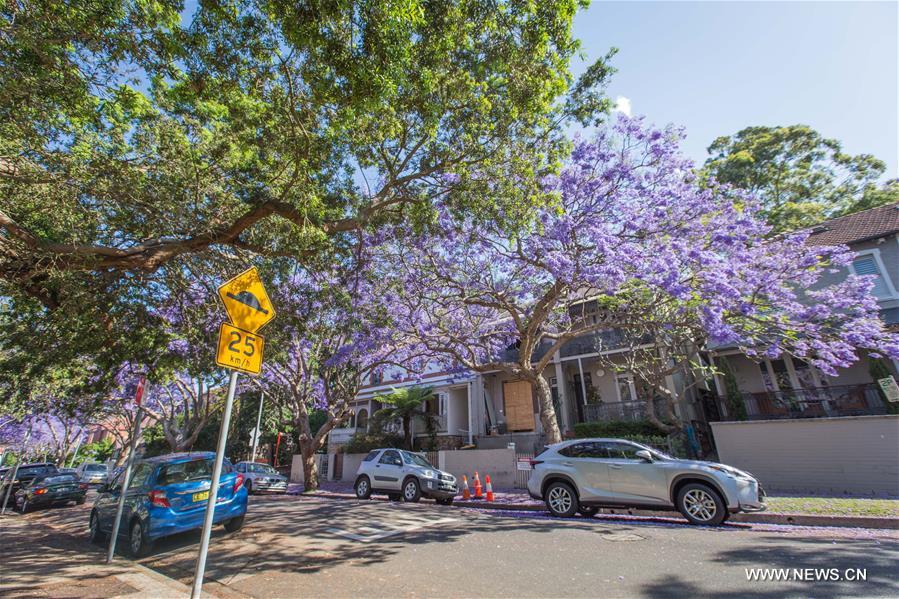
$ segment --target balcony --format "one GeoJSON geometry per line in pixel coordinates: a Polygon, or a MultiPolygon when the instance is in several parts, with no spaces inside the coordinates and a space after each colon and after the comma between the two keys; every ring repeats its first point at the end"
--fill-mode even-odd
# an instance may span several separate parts
{"type": "Polygon", "coordinates": [[[753,393],[742,393],[743,406],[745,407],[745,417],[731,406],[727,398],[719,397],[718,402],[720,409],[721,420],[727,421],[742,420],[762,420],[874,415],[890,413],[875,383],[868,384],[849,385],[753,393]]]}

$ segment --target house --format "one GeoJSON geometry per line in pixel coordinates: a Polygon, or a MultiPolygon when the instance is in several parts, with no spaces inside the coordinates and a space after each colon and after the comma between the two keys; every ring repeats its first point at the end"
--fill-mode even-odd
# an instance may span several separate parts
{"type": "MultiPolygon", "coordinates": [[[[698,357],[733,374],[730,382],[723,375],[691,386],[677,377],[669,377],[665,384],[677,397],[676,407],[682,420],[693,425],[702,453],[714,449],[709,421],[759,418],[881,413],[885,412],[868,356],[831,378],[803,362],[788,358],[753,360],[734,348],[718,348],[698,357]],[[743,409],[735,409],[733,401],[741,402],[743,409]],[[733,397],[734,380],[739,397],[733,397]]],[[[440,450],[472,445],[485,449],[505,447],[511,443],[524,452],[542,448],[543,438],[535,396],[527,381],[517,381],[500,372],[458,377],[435,366],[416,378],[399,373],[384,378],[377,374],[363,385],[353,407],[355,413],[345,427],[330,432],[329,452],[344,444],[356,432],[367,428],[370,416],[381,407],[376,397],[404,385],[424,385],[433,388],[434,396],[426,405],[438,422],[435,443],[440,450]]],[[[645,419],[648,402],[640,394],[632,374],[605,366],[629,348],[614,329],[577,337],[563,346],[544,373],[550,387],[562,435],[571,433],[578,422],[645,419]]],[[[808,242],[817,245],[846,244],[858,254],[852,265],[853,273],[877,276],[874,292],[880,301],[882,318],[890,327],[899,327],[899,203],[829,220],[814,228],[808,242]]],[[[598,318],[596,303],[585,293],[570,299],[569,309],[588,318],[598,318]]],[[[897,363],[886,364],[891,374],[897,372],[897,363]]],[[[420,438],[426,435],[420,425],[414,432],[420,438]]]]}
{"type": "MultiPolygon", "coordinates": [[[[733,348],[710,351],[710,357],[726,374],[715,377],[717,395],[726,400],[719,402],[718,419],[746,418],[759,419],[876,414],[887,411],[871,368],[885,376],[899,372],[899,364],[893,361],[881,360],[878,366],[865,352],[860,352],[859,360],[833,377],[826,375],[807,363],[786,356],[776,359],[753,360],[733,348]],[[734,411],[734,382],[742,400],[734,411]],[[729,394],[727,377],[731,379],[729,394]]],[[[879,302],[881,318],[890,329],[899,330],[899,204],[891,204],[836,218],[822,223],[813,228],[807,243],[815,245],[847,245],[856,255],[850,268],[854,274],[874,276],[875,280],[873,291],[879,302]]],[[[826,279],[827,284],[838,282],[850,273],[846,271],[826,279]]]]}

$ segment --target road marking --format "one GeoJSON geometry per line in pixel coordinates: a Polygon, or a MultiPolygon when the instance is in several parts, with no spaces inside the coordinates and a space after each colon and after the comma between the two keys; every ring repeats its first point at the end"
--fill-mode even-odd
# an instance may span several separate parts
{"type": "Polygon", "coordinates": [[[328,528],[326,531],[360,543],[369,543],[392,536],[404,533],[413,532],[430,526],[434,526],[458,521],[457,518],[444,517],[439,519],[428,521],[419,521],[415,523],[404,526],[391,528],[383,523],[374,523],[385,528],[379,528],[372,526],[365,526],[357,528],[353,531],[337,528],[328,528]]]}

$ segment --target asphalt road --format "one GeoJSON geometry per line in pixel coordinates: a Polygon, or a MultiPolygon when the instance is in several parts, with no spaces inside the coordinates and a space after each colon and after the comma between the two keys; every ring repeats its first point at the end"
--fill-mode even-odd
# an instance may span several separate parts
{"type": "MultiPolygon", "coordinates": [[[[378,501],[363,502],[284,496],[254,497],[244,530],[230,535],[217,526],[210,548],[206,590],[223,597],[475,596],[484,597],[641,597],[714,595],[719,597],[844,596],[899,596],[899,533],[895,531],[732,525],[717,529],[691,527],[678,521],[607,518],[560,520],[527,513],[492,512],[442,507],[426,501],[416,505],[378,501]],[[867,581],[748,581],[746,568],[835,569],[841,576],[846,569],[866,569],[867,581]]],[[[189,585],[200,534],[189,533],[158,542],[154,554],[140,562],[145,566],[189,585]]],[[[76,539],[84,538],[88,506],[41,511],[23,517],[52,525],[56,531],[76,539]]]]}

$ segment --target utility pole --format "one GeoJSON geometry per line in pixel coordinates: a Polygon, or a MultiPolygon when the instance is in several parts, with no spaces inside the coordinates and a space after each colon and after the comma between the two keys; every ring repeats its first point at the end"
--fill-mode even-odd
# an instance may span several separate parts
{"type": "Polygon", "coordinates": [[[251,462],[255,462],[255,461],[259,438],[261,437],[261,418],[263,410],[264,398],[264,391],[261,392],[256,426],[252,446],[251,462]]]}
{"type": "Polygon", "coordinates": [[[74,467],[75,462],[79,451],[84,439],[84,435],[80,436],[72,457],[70,462],[69,467],[74,467]]]}

